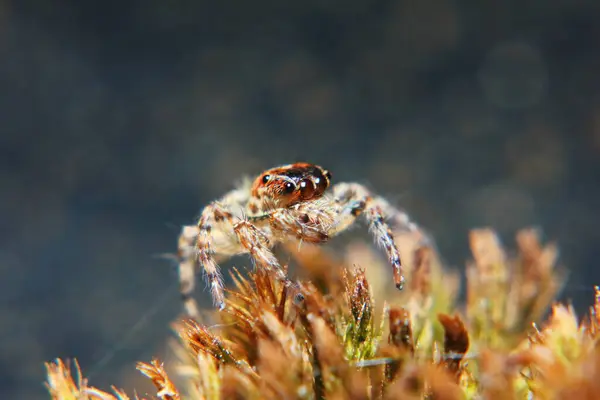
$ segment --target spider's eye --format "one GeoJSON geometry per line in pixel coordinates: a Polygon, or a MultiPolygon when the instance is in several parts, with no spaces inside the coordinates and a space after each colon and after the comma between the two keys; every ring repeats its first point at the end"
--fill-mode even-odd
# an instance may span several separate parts
{"type": "Polygon", "coordinates": [[[270,175],[264,175],[262,178],[262,183],[265,184],[270,180],[270,175]]]}
{"type": "Polygon", "coordinates": [[[303,198],[307,199],[312,197],[314,195],[315,191],[315,185],[308,179],[302,179],[299,184],[300,188],[303,198]]]}
{"type": "Polygon", "coordinates": [[[295,189],[295,185],[291,182],[290,183],[289,181],[284,184],[284,193],[288,194],[292,193],[295,189]]]}
{"type": "Polygon", "coordinates": [[[332,178],[332,174],[329,171],[325,171],[325,175],[330,182],[332,178]]]}

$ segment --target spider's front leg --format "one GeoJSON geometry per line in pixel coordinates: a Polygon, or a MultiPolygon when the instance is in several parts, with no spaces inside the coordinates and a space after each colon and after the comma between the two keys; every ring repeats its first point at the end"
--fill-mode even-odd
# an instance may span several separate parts
{"type": "Polygon", "coordinates": [[[196,226],[184,226],[180,235],[178,250],[180,262],[179,267],[180,291],[185,311],[190,317],[198,319],[199,315],[197,303],[192,296],[195,284],[195,273],[201,266],[204,271],[206,279],[210,287],[214,305],[219,309],[224,309],[225,301],[222,279],[215,258],[217,252],[225,256],[243,253],[248,253],[254,261],[262,267],[274,272],[277,279],[283,282],[287,288],[296,287],[287,277],[271,248],[279,239],[279,235],[273,235],[270,224],[271,214],[241,219],[235,216],[219,203],[213,202],[204,209],[196,226]]]}
{"type": "Polygon", "coordinates": [[[374,195],[364,186],[356,183],[339,183],[333,187],[334,201],[338,208],[337,220],[328,234],[333,235],[337,234],[349,228],[360,215],[364,215],[369,223],[370,231],[379,245],[385,249],[387,256],[392,267],[395,286],[402,291],[405,281],[402,270],[401,258],[391,229],[386,221],[388,219],[406,227],[413,231],[417,229],[415,224],[411,222],[407,214],[390,205],[384,198],[374,195]]]}
{"type": "Polygon", "coordinates": [[[249,219],[244,219],[236,223],[233,228],[239,242],[245,251],[249,253],[253,260],[268,270],[273,271],[277,279],[286,283],[286,286],[289,286],[289,281],[281,267],[279,261],[274,254],[271,249],[274,244],[272,236],[271,239],[268,234],[257,227],[256,222],[262,221],[262,218],[252,217],[249,219]]]}
{"type": "Polygon", "coordinates": [[[287,277],[271,249],[278,242],[293,240],[304,241],[312,243],[322,243],[328,240],[327,230],[334,221],[334,208],[323,206],[330,203],[319,199],[318,201],[306,202],[287,208],[279,208],[258,216],[253,216],[241,221],[233,227],[240,243],[257,263],[275,273],[278,280],[282,281],[287,289],[292,291],[295,301],[299,301],[303,298],[298,284],[293,282],[287,277]]]}
{"type": "Polygon", "coordinates": [[[279,261],[271,250],[273,245],[277,242],[283,240],[282,233],[273,227],[273,217],[279,215],[281,209],[275,212],[256,217],[251,217],[247,220],[243,220],[239,222],[234,226],[234,230],[238,238],[239,242],[251,256],[253,260],[266,269],[275,273],[276,279],[283,283],[285,288],[288,293],[288,297],[293,298],[295,302],[300,302],[304,298],[301,292],[299,285],[289,279],[281,267],[279,261]]]}

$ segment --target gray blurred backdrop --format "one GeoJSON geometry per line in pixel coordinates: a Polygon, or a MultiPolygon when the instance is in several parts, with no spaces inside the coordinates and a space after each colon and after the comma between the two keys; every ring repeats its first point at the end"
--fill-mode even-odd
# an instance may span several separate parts
{"type": "Polygon", "coordinates": [[[0,398],[44,398],[42,361],[77,356],[94,383],[108,389],[109,382],[129,388],[136,375],[133,362],[159,353],[170,334],[168,323],[179,311],[175,266],[155,255],[174,251],[179,227],[192,222],[205,203],[229,190],[238,178],[275,165],[300,160],[320,163],[333,172],[335,181],[354,180],[365,183],[404,208],[433,233],[447,264],[461,269],[468,255],[467,232],[472,226],[493,225],[511,247],[515,230],[534,223],[561,246],[561,262],[573,271],[562,298],[572,298],[580,311],[593,300],[591,285],[599,282],[600,200],[600,2],[596,0],[492,1],[408,0],[386,1],[173,1],[162,0],[102,1],[0,1],[0,300],[0,398]],[[106,362],[102,360],[118,342],[122,348],[106,362]],[[133,340],[126,337],[142,318],[133,340]]]}

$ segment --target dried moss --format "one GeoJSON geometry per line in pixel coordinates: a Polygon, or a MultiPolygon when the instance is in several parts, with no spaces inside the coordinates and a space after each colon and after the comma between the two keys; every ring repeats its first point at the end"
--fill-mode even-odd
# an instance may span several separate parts
{"type": "MultiPolygon", "coordinates": [[[[267,398],[330,399],[459,399],[484,398],[496,399],[547,398],[597,398],[600,388],[600,352],[597,345],[600,329],[600,291],[588,317],[579,320],[571,307],[552,303],[564,280],[563,275],[556,267],[557,253],[555,245],[541,245],[536,230],[523,230],[517,234],[517,256],[509,257],[491,229],[471,231],[470,242],[473,258],[467,265],[466,305],[456,303],[458,288],[456,274],[444,269],[434,251],[408,235],[399,234],[401,248],[413,255],[407,261],[409,275],[407,287],[402,293],[389,288],[389,269],[361,243],[350,245],[345,253],[337,256],[324,247],[306,247],[298,252],[289,247],[305,275],[295,292],[288,292],[268,271],[260,270],[245,275],[234,270],[235,288],[229,291],[224,312],[214,314],[220,323],[212,327],[202,321],[180,320],[172,325],[180,338],[174,350],[179,360],[166,368],[157,360],[138,364],[138,369],[152,380],[161,399],[263,399],[267,398]],[[540,320],[551,307],[551,314],[545,322],[540,320]]],[[[53,399],[129,399],[125,394],[115,389],[113,395],[88,386],[77,367],[72,371],[60,360],[46,364],[48,375],[47,386],[53,399]]]]}

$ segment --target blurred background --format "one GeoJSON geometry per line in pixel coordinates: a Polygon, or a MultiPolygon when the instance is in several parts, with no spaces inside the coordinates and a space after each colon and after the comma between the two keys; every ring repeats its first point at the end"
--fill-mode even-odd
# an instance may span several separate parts
{"type": "MultiPolygon", "coordinates": [[[[500,1],[476,2],[443,0],[317,1],[180,1],[146,0],[87,2],[4,1],[0,1],[0,399],[45,399],[43,361],[76,356],[94,384],[108,389],[110,383],[130,389],[137,376],[133,363],[158,354],[170,332],[168,324],[180,311],[175,264],[156,256],[174,250],[180,225],[192,223],[204,204],[230,190],[238,179],[278,164],[302,160],[318,163],[332,171],[335,181],[350,180],[364,183],[402,207],[433,234],[448,266],[460,269],[469,256],[467,234],[470,227],[494,226],[510,249],[516,229],[533,224],[543,229],[546,239],[560,243],[562,264],[572,272],[563,296],[584,312],[593,299],[592,284],[599,283],[600,235],[600,2],[593,0],[500,1]]],[[[198,299],[209,300],[200,282],[198,299]]]]}

